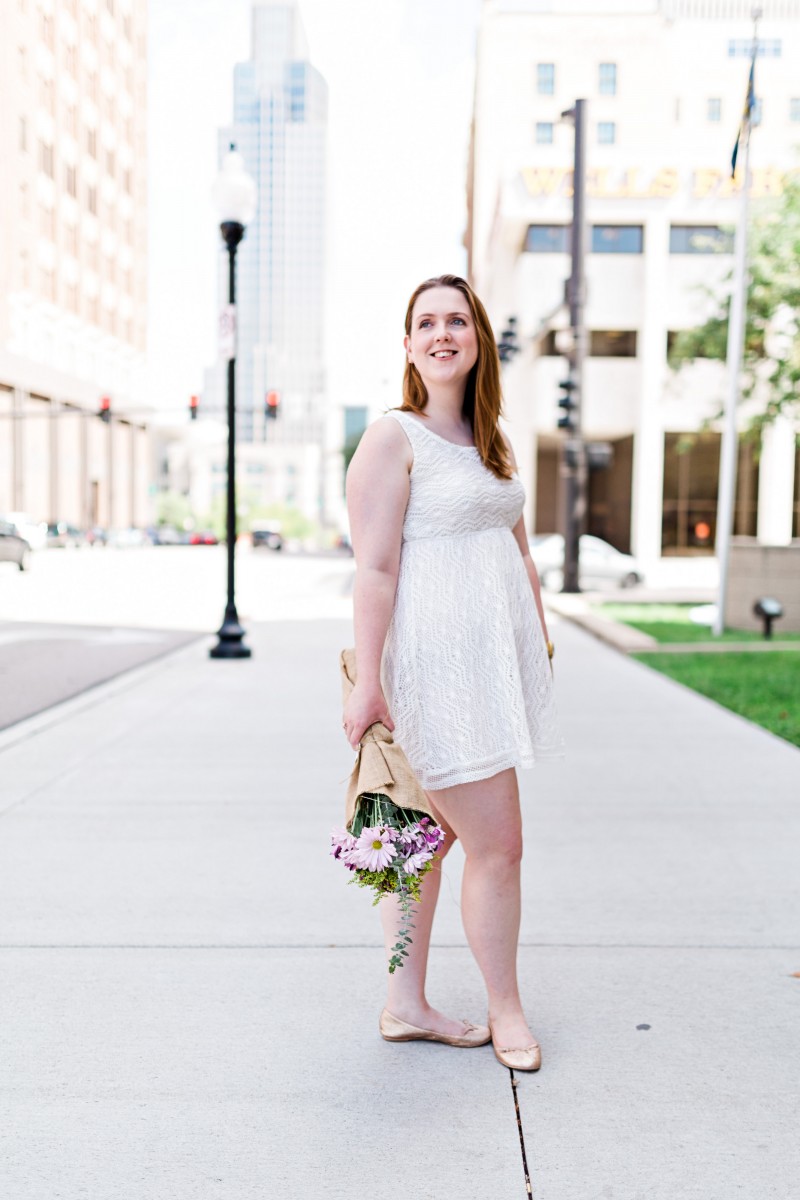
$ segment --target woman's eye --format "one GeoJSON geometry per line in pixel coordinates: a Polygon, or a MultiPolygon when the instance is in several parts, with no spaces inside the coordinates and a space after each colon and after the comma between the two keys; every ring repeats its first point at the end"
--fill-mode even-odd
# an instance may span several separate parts
{"type": "Polygon", "coordinates": [[[429,320],[425,319],[420,322],[420,328],[424,328],[432,323],[429,320]]]}
{"type": "Polygon", "coordinates": [[[465,325],[466,323],[463,318],[458,317],[453,319],[453,323],[456,324],[465,325]]]}

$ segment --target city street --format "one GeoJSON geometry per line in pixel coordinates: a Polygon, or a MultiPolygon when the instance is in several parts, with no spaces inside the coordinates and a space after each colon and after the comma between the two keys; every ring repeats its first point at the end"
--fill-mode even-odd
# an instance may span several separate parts
{"type": "MultiPolygon", "coordinates": [[[[299,1200],[310,1195],[359,1200],[402,1188],[425,1200],[670,1200],[791,1199],[800,1170],[796,1131],[800,896],[796,885],[798,751],[553,617],[558,695],[568,746],[568,761],[521,773],[526,843],[520,971],[530,1018],[545,1050],[541,1073],[518,1079],[517,1094],[532,1191],[526,1192],[513,1090],[489,1047],[468,1052],[421,1044],[389,1046],[377,1034],[385,968],[375,911],[328,855],[328,830],[342,819],[344,784],[353,759],[339,727],[338,650],[353,637],[349,619],[309,615],[343,608],[352,561],[242,557],[243,596],[250,614],[295,610],[303,619],[250,620],[251,661],[209,661],[207,637],[0,734],[0,970],[0,1048],[6,1071],[0,1139],[7,1195],[15,1200],[138,1200],[151,1195],[178,1200],[299,1200]]],[[[221,553],[190,550],[40,557],[29,580],[4,575],[4,596],[26,594],[35,611],[52,616],[51,588],[63,580],[63,605],[80,614],[85,578],[104,588],[116,620],[132,615],[125,589],[138,586],[158,627],[216,616],[221,553]]],[[[459,921],[460,850],[448,857],[431,961],[430,999],[455,1014],[482,1019],[484,994],[459,921]]]]}

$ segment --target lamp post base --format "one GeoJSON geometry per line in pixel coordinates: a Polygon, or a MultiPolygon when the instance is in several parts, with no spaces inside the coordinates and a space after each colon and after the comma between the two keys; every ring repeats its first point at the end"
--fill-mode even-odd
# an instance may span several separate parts
{"type": "Polygon", "coordinates": [[[209,654],[211,658],[228,659],[247,658],[251,656],[252,650],[242,642],[246,632],[239,623],[235,609],[226,611],[225,618],[218,632],[218,642],[210,649],[209,654]]]}

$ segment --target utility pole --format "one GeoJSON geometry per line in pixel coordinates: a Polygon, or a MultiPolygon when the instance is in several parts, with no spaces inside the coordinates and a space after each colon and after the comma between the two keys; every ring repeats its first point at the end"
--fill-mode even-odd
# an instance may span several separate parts
{"type": "Polygon", "coordinates": [[[562,424],[568,431],[564,444],[561,473],[565,486],[565,545],[562,592],[579,593],[579,557],[580,537],[584,527],[587,502],[587,464],[581,424],[586,340],[585,317],[586,286],[585,273],[586,237],[586,100],[577,99],[573,108],[563,113],[562,118],[573,120],[574,129],[573,209],[571,231],[571,271],[566,290],[571,332],[571,345],[567,357],[569,368],[568,382],[573,386],[566,391],[573,405],[562,424]]]}

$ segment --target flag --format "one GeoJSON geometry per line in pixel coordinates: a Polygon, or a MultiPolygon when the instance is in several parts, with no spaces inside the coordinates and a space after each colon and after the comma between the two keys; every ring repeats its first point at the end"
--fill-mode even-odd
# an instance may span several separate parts
{"type": "Polygon", "coordinates": [[[731,160],[731,178],[735,176],[736,167],[740,144],[744,145],[749,137],[753,112],[755,105],[754,73],[757,48],[758,44],[754,43],[744,108],[731,160]]]}

